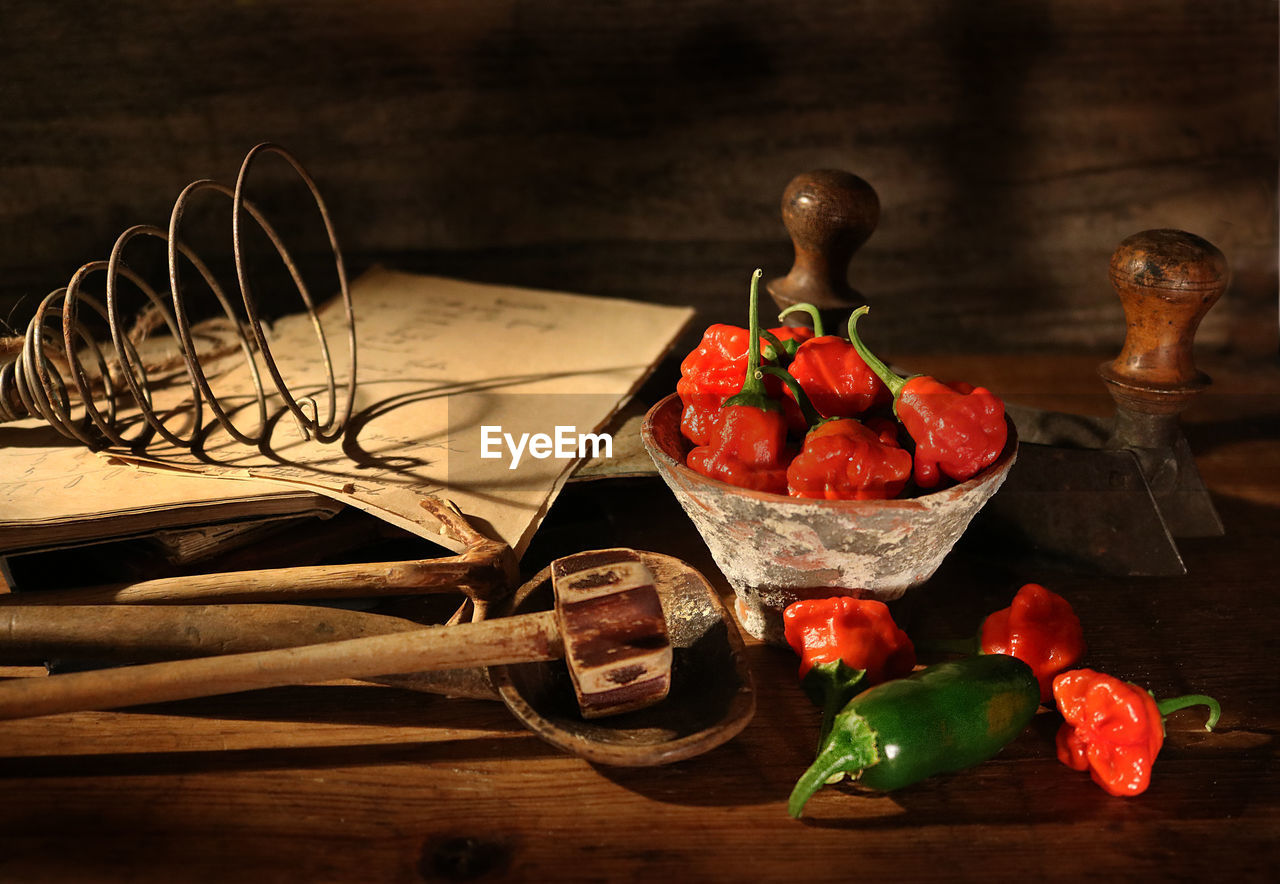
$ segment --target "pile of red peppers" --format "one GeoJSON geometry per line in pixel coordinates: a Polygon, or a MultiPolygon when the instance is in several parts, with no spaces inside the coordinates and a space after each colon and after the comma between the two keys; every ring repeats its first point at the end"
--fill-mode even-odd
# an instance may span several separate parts
{"type": "Polygon", "coordinates": [[[962,383],[944,383],[928,376],[900,377],[870,352],[857,336],[856,323],[869,310],[864,306],[851,314],[847,339],[824,333],[818,311],[808,304],[791,306],[779,319],[796,310],[809,311],[815,327],[761,328],[758,313],[758,283],[762,271],[756,270],[751,279],[748,329],[718,323],[707,328],[699,345],[683,360],[677,389],[682,405],[681,432],[693,445],[685,463],[698,473],[742,487],[805,499],[889,499],[938,489],[973,477],[995,461],[1008,441],[1003,402],[987,389],[962,383]]]}
{"type": "Polygon", "coordinates": [[[1017,591],[1009,606],[987,616],[971,641],[934,648],[962,654],[962,658],[918,668],[915,646],[883,602],[844,596],[798,601],[784,609],[785,637],[800,658],[799,674],[804,691],[823,711],[817,758],[796,784],[788,808],[798,818],[811,795],[842,774],[852,775],[865,789],[890,790],[905,787],[926,777],[959,770],[990,758],[1024,731],[1039,707],[1057,708],[1062,720],[1055,740],[1057,757],[1072,770],[1089,771],[1094,781],[1112,796],[1135,796],[1148,789],[1153,764],[1164,742],[1164,718],[1175,711],[1200,704],[1210,709],[1206,729],[1211,731],[1221,715],[1217,701],[1201,694],[1158,701],[1147,690],[1104,673],[1078,667],[1086,652],[1082,625],[1066,598],[1031,582],[1017,591]]]}

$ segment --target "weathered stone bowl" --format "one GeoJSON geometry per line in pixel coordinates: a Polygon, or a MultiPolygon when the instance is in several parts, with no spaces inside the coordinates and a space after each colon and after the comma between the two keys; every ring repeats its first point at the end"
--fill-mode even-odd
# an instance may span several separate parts
{"type": "Polygon", "coordinates": [[[935,492],[895,500],[807,500],[740,488],[702,475],[684,466],[689,444],[680,433],[681,402],[674,393],[656,404],[647,414],[640,435],[658,471],[692,521],[736,595],[735,612],[745,631],[766,642],[784,646],[782,611],[795,600],[845,595],[891,601],[930,578],[982,507],[1002,485],[1016,458],[1017,436],[1011,421],[1007,446],[993,464],[969,480],[935,492]]]}

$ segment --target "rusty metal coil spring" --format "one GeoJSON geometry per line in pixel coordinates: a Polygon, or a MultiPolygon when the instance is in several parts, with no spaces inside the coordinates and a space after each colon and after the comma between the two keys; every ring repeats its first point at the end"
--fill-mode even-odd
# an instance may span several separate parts
{"type": "Polygon", "coordinates": [[[252,149],[243,160],[234,190],[207,178],[188,184],[174,203],[167,231],[151,225],[134,225],[118,237],[108,260],[91,262],[78,269],[67,285],[46,295],[27,327],[18,357],[0,368],[0,422],[39,416],[64,436],[94,448],[113,446],[138,450],[156,435],[181,448],[198,448],[203,438],[205,405],[226,433],[245,445],[261,445],[270,432],[266,394],[254,352],[260,357],[282,401],[305,437],[328,443],[340,438],[353,408],[356,386],[356,343],[354,313],[343,260],[328,210],[312,178],[290,153],[278,145],[263,142],[252,149]],[[275,229],[244,195],[245,183],[254,160],[267,152],[282,157],[304,183],[319,211],[333,256],[344,307],[350,362],[344,403],[338,403],[338,386],[328,341],[315,304],[297,266],[275,229]],[[286,268],[310,316],[327,376],[328,417],[322,422],[315,397],[294,398],[271,353],[245,269],[241,232],[246,214],[267,237],[286,268]],[[249,433],[237,426],[213,392],[197,352],[184,300],[180,256],[203,278],[233,328],[253,379],[258,407],[258,431],[249,433]],[[191,385],[187,437],[173,433],[153,407],[148,372],[117,308],[119,279],[124,278],[141,291],[179,345],[180,356],[191,385]],[[179,229],[190,198],[206,190],[222,194],[232,201],[232,240],[234,263],[246,321],[239,320],[231,302],[203,260],[180,240],[179,229]],[[126,245],[137,237],[154,237],[168,243],[169,304],[121,259],[126,245]],[[111,359],[77,316],[82,308],[89,308],[109,324],[114,353],[111,359]],[[124,438],[117,404],[127,388],[145,424],[133,439],[124,438]],[[106,274],[105,304],[81,290],[85,279],[96,272],[106,274]],[[46,335],[48,324],[61,318],[61,340],[46,335]],[[85,413],[79,420],[72,417],[72,388],[85,413]],[[94,395],[94,378],[101,389],[94,395]],[[90,373],[86,360],[97,368],[90,373]]]}

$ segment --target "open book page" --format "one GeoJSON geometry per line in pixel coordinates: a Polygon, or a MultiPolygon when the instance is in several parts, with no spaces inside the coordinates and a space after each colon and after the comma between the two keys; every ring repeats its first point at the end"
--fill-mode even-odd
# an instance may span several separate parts
{"type": "Polygon", "coordinates": [[[217,482],[186,474],[156,475],[131,464],[96,455],[35,421],[23,421],[19,426],[0,426],[0,553],[52,547],[145,534],[168,525],[310,513],[325,515],[342,508],[327,498],[301,488],[217,482]]]}
{"type": "MultiPolygon", "coordinates": [[[[492,286],[375,269],[351,286],[358,339],[358,387],[344,437],[329,445],[303,438],[265,372],[267,422],[262,423],[247,360],[237,355],[209,369],[212,389],[238,428],[252,436],[265,426],[268,441],[256,448],[239,443],[206,417],[197,453],[156,440],[141,454],[119,451],[93,453],[67,445],[51,447],[56,464],[34,466],[33,448],[21,456],[0,448],[6,460],[24,460],[26,482],[0,482],[0,543],[14,521],[81,517],[100,512],[130,512],[140,495],[153,501],[201,490],[190,497],[314,493],[338,500],[448,546],[419,500],[428,495],[449,499],[481,529],[522,551],[576,462],[605,453],[599,431],[635,389],[692,317],[692,310],[629,301],[492,286]],[[64,496],[45,513],[24,489],[69,483],[71,461],[85,475],[71,501],[64,496]],[[128,465],[147,468],[145,476],[128,465]]],[[[343,383],[349,366],[341,301],[334,300],[320,312],[340,386],[332,402],[313,322],[305,313],[283,318],[269,330],[270,349],[288,389],[303,409],[317,411],[322,419],[345,406],[343,383]]]]}

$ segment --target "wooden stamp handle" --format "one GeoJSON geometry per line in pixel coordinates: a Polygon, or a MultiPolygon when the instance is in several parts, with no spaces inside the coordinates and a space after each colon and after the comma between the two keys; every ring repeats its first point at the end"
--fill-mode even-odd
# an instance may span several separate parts
{"type": "MultiPolygon", "coordinates": [[[[787,186],[782,197],[782,218],[793,242],[795,253],[794,264],[787,276],[769,281],[767,289],[780,309],[802,302],[812,303],[825,313],[846,312],[864,303],[862,296],[847,283],[848,265],[854,253],[872,234],[879,219],[880,205],[876,192],[864,179],[847,172],[825,169],[799,174],[787,186]]],[[[803,322],[803,314],[793,314],[788,319],[803,322]]]]}
{"type": "Polygon", "coordinates": [[[1194,335],[1203,317],[1226,290],[1230,275],[1226,259],[1214,245],[1193,234],[1171,229],[1156,229],[1134,234],[1123,241],[1112,256],[1109,275],[1123,305],[1127,328],[1123,349],[1116,359],[1101,366],[1098,371],[1120,408],[1143,414],[1170,415],[1179,413],[1193,395],[1209,384],[1209,378],[1194,367],[1193,354],[1194,335]]]}

